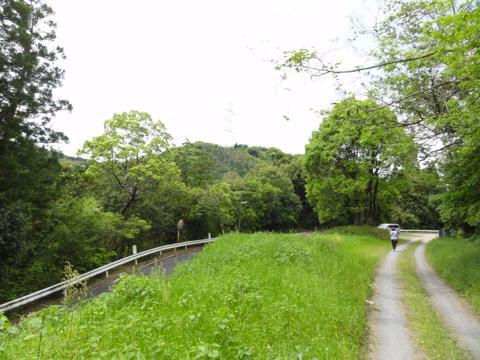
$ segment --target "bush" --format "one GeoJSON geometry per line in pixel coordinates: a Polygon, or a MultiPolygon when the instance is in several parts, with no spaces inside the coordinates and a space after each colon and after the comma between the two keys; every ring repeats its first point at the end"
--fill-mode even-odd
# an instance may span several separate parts
{"type": "Polygon", "coordinates": [[[350,225],[348,226],[342,226],[327,230],[326,233],[336,233],[352,235],[361,235],[368,236],[379,239],[384,240],[389,240],[389,232],[384,229],[379,229],[379,228],[366,225],[356,226],[350,225]]]}

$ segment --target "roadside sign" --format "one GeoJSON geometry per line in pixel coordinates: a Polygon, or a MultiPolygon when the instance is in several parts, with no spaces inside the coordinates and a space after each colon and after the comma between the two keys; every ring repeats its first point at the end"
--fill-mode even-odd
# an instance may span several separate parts
{"type": "Polygon", "coordinates": [[[179,231],[183,229],[184,223],[183,219],[180,219],[178,222],[177,226],[177,230],[179,230],[179,231]]]}

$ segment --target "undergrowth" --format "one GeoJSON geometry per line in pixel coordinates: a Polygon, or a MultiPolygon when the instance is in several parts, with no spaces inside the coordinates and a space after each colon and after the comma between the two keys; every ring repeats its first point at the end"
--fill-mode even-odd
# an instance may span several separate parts
{"type": "Polygon", "coordinates": [[[388,240],[390,239],[388,230],[377,228],[378,227],[373,227],[366,225],[356,226],[350,225],[348,226],[342,226],[331,229],[326,231],[326,233],[334,233],[354,235],[363,235],[384,240],[388,240]]]}
{"type": "Polygon", "coordinates": [[[358,358],[362,348],[362,340],[365,336],[367,317],[365,300],[370,296],[374,272],[381,258],[388,250],[389,243],[364,235],[346,235],[330,231],[309,236],[289,234],[226,235],[207,247],[191,261],[179,265],[175,273],[168,278],[162,277],[124,276],[111,293],[106,293],[89,302],[84,302],[71,309],[53,306],[23,320],[16,326],[6,329],[0,335],[0,358],[5,359],[209,359],[213,358],[230,359],[351,359],[358,358]]]}

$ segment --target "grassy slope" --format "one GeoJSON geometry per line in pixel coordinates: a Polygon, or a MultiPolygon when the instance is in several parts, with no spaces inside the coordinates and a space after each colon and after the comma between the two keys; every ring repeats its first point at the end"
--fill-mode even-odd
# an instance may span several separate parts
{"type": "Polygon", "coordinates": [[[447,283],[459,292],[472,306],[475,312],[480,316],[480,239],[475,242],[469,240],[454,238],[442,238],[431,241],[427,247],[426,255],[429,262],[433,267],[447,283]]]}
{"type": "Polygon", "coordinates": [[[0,335],[0,358],[73,358],[198,359],[217,358],[233,359],[250,358],[271,359],[322,358],[343,359],[358,358],[366,330],[366,312],[365,299],[369,297],[374,272],[381,258],[388,250],[388,242],[370,237],[330,233],[311,236],[260,234],[251,235],[227,235],[208,247],[192,261],[181,265],[172,277],[128,277],[118,284],[114,291],[69,311],[55,306],[21,322],[17,334],[0,335]]]}
{"type": "Polygon", "coordinates": [[[417,246],[411,246],[403,252],[398,265],[398,272],[403,286],[402,297],[402,301],[406,309],[408,325],[415,333],[415,339],[417,347],[432,359],[467,359],[468,355],[462,351],[457,342],[450,335],[447,329],[443,323],[438,317],[416,273],[415,261],[412,254],[417,246]]]}

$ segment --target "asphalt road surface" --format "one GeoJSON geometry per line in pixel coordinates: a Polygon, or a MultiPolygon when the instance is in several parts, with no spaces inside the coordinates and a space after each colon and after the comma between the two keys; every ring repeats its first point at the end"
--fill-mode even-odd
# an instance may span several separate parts
{"type": "MultiPolygon", "coordinates": [[[[177,264],[190,259],[196,254],[201,251],[204,247],[198,246],[189,248],[186,250],[177,250],[176,256],[173,252],[164,255],[155,262],[153,258],[146,262],[140,263],[135,267],[135,273],[140,273],[148,276],[152,275],[152,271],[159,271],[160,273],[168,276],[174,271],[177,264]]],[[[91,285],[89,285],[90,297],[94,297],[111,289],[119,278],[121,273],[133,273],[132,265],[130,265],[115,273],[116,274],[111,274],[109,278],[103,279],[95,282],[91,285]]]]}

